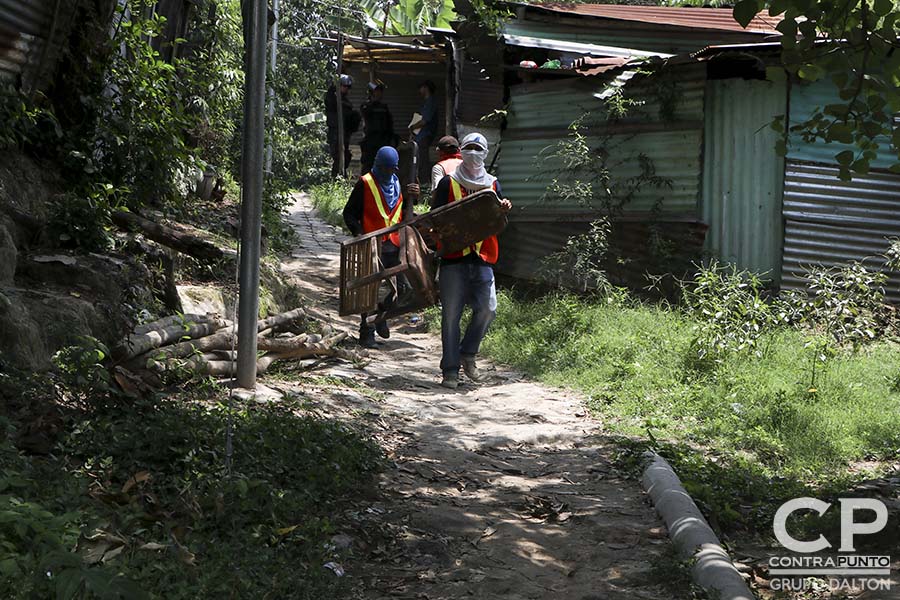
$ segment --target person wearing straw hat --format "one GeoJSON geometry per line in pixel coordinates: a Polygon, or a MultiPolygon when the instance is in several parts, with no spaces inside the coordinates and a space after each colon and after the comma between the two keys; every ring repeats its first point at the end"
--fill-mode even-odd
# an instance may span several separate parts
{"type": "MultiPolygon", "coordinates": [[[[499,257],[499,245],[496,236],[491,236],[458,253],[446,255],[441,260],[439,279],[441,302],[441,322],[442,356],[440,366],[442,373],[441,385],[450,389],[458,388],[460,366],[471,381],[478,382],[483,378],[476,365],[476,357],[481,343],[496,313],[497,303],[493,268],[499,257]],[[460,321],[466,304],[472,308],[471,319],[461,340],[460,321]]],[[[432,197],[432,208],[437,208],[459,200],[476,191],[492,188],[501,199],[501,209],[507,212],[512,208],[511,202],[503,197],[499,181],[485,169],[485,160],[488,154],[488,144],[486,138],[478,132],[464,137],[461,143],[461,161],[454,172],[441,178],[432,197]]]]}

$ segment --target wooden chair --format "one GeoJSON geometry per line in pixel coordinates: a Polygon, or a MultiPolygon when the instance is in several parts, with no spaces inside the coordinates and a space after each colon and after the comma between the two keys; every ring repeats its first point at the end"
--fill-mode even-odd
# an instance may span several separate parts
{"type": "Polygon", "coordinates": [[[339,312],[341,316],[377,312],[381,282],[387,280],[397,294],[396,277],[405,277],[411,291],[398,298],[395,304],[386,311],[378,314],[377,319],[389,318],[431,306],[437,303],[439,296],[435,280],[434,258],[458,252],[492,235],[500,234],[506,225],[506,214],[501,210],[499,199],[492,190],[484,190],[470,195],[460,201],[451,203],[393,226],[362,235],[342,243],[341,249],[340,302],[339,312]],[[380,261],[382,237],[395,231],[400,234],[400,265],[384,269],[380,261]]]}

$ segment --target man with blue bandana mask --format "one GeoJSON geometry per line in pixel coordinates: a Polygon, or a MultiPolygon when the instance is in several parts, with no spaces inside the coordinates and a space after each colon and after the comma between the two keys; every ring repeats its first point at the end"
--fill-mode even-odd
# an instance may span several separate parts
{"type": "MultiPolygon", "coordinates": [[[[493,268],[499,256],[499,246],[496,236],[491,236],[458,253],[442,257],[439,276],[442,322],[442,380],[441,385],[450,389],[458,388],[460,365],[469,380],[477,382],[482,378],[475,361],[480,345],[495,315],[497,304],[493,268]],[[466,304],[472,308],[472,317],[461,340],[460,321],[466,304]]],[[[462,160],[454,172],[442,178],[432,197],[432,209],[461,199],[471,193],[492,188],[501,199],[501,209],[508,212],[512,206],[509,200],[503,197],[498,180],[484,168],[489,147],[486,138],[477,132],[465,136],[460,144],[462,160]]]]}
{"type": "MultiPolygon", "coordinates": [[[[397,150],[389,146],[383,146],[376,154],[372,170],[359,178],[353,189],[343,212],[344,221],[351,234],[357,236],[379,230],[399,223],[411,210],[410,206],[405,206],[400,183],[397,173],[399,169],[399,156],[397,150]]],[[[359,345],[368,348],[376,348],[375,332],[383,338],[389,338],[390,332],[387,322],[383,320],[370,324],[367,319],[368,314],[362,313],[359,334],[359,345]]],[[[384,269],[399,265],[399,234],[395,233],[383,236],[381,247],[381,261],[384,269]]],[[[396,299],[393,289],[379,305],[379,312],[391,306],[396,299]]],[[[405,280],[398,278],[398,288],[405,288],[405,280]]]]}

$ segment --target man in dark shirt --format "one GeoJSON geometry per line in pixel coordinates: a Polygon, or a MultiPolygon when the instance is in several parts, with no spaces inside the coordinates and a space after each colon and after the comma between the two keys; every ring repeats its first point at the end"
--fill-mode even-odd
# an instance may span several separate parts
{"type": "Polygon", "coordinates": [[[342,144],[338,141],[337,95],[334,83],[329,87],[324,98],[326,113],[327,139],[332,160],[332,177],[345,176],[351,159],[349,144],[351,135],[358,130],[360,119],[359,113],[354,110],[348,96],[352,83],[352,77],[343,73],[340,77],[340,89],[344,139],[342,144]],[[343,150],[344,156],[343,172],[339,169],[340,154],[343,150]]]}
{"type": "MultiPolygon", "coordinates": [[[[496,236],[491,236],[460,252],[444,256],[441,260],[439,281],[441,298],[442,376],[441,386],[455,390],[459,383],[460,365],[469,379],[476,382],[482,379],[475,362],[480,345],[495,315],[497,304],[493,268],[499,257],[499,246],[496,236]],[[465,305],[471,306],[472,316],[461,340],[460,321],[465,305]]],[[[460,200],[471,193],[491,188],[501,200],[501,210],[510,211],[511,202],[504,198],[498,180],[486,171],[484,163],[488,153],[487,139],[482,134],[472,133],[463,138],[461,145],[462,161],[453,173],[442,178],[432,196],[432,209],[460,200]]]]}
{"type": "MultiPolygon", "coordinates": [[[[344,223],[354,237],[395,225],[410,216],[411,204],[403,197],[397,172],[399,168],[399,155],[394,147],[386,146],[379,149],[375,156],[373,169],[359,178],[351,193],[343,212],[344,223]]],[[[388,323],[383,319],[370,323],[367,313],[362,313],[359,331],[359,345],[368,348],[376,348],[375,332],[383,338],[388,338],[390,334],[388,323]]],[[[395,233],[382,236],[380,258],[382,266],[386,269],[400,264],[399,234],[395,233]]],[[[398,276],[393,287],[379,304],[379,312],[388,310],[395,301],[398,293],[402,294],[408,285],[404,277],[398,276]]]]}
{"type": "Polygon", "coordinates": [[[420,119],[410,125],[409,129],[413,134],[418,147],[418,154],[417,158],[420,182],[428,182],[431,167],[429,150],[437,132],[438,121],[437,106],[437,101],[434,95],[435,91],[435,84],[428,79],[420,84],[419,92],[423,99],[423,103],[419,111],[420,119]]]}
{"type": "Polygon", "coordinates": [[[388,106],[382,101],[385,88],[383,82],[370,82],[368,86],[369,90],[369,100],[361,106],[361,113],[363,118],[365,136],[360,143],[361,153],[361,173],[368,173],[373,165],[376,152],[383,146],[396,146],[393,118],[388,106]]]}

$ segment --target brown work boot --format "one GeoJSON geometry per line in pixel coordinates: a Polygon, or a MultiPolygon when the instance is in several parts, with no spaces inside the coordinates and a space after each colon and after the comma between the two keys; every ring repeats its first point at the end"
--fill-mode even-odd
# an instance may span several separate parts
{"type": "Polygon", "coordinates": [[[478,382],[482,380],[482,375],[475,363],[475,356],[468,356],[462,355],[460,359],[463,370],[467,377],[474,382],[478,382]]]}
{"type": "Polygon", "coordinates": [[[457,389],[459,385],[459,378],[458,373],[447,372],[443,374],[443,377],[441,382],[441,386],[450,389],[457,389]]]}

